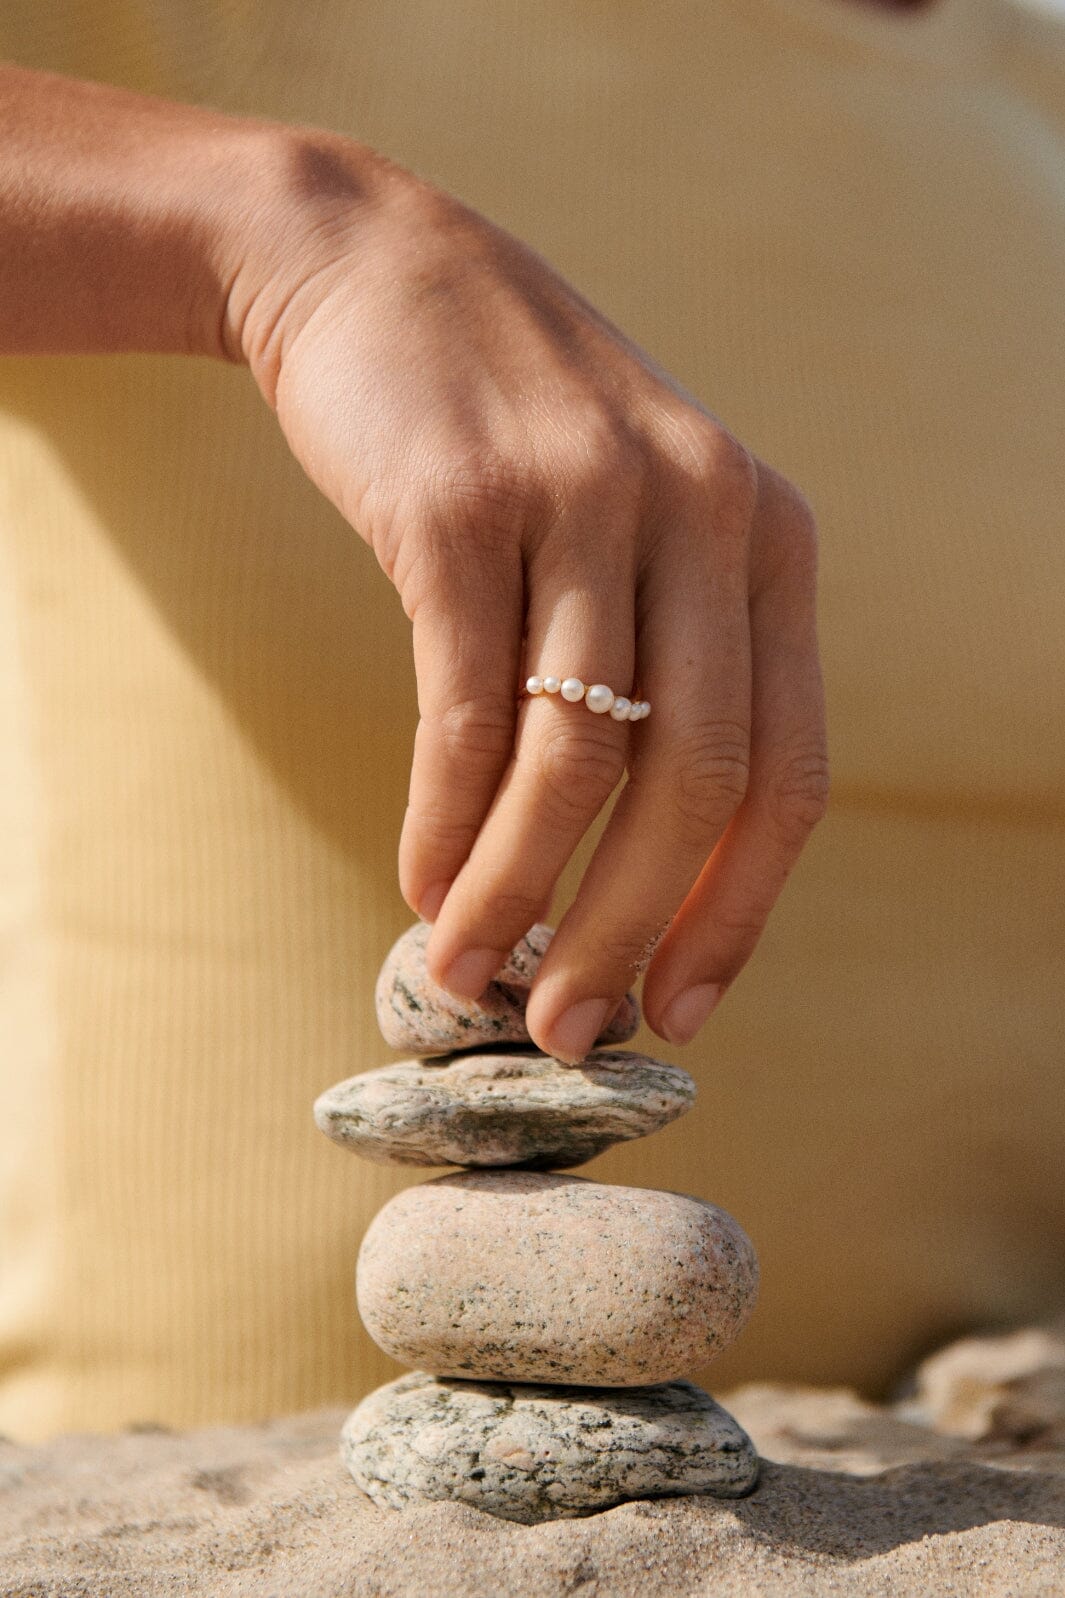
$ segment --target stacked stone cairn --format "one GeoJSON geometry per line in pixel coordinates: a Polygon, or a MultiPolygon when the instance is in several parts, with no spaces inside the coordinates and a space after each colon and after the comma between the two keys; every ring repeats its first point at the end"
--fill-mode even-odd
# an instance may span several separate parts
{"type": "Polygon", "coordinates": [[[704,1364],[734,1340],[754,1304],[758,1268],[751,1243],[731,1216],[704,1200],[671,1192],[604,1184],[562,1173],[615,1143],[652,1133],[692,1107],[696,1085],[683,1069],[613,1046],[632,1038],[640,1021],[630,993],[582,1063],[570,1066],[534,1048],[525,1026],[525,999],[553,932],[539,923],[521,940],[478,1003],[456,999],[429,979],[424,958],[430,927],[418,922],[393,945],[377,982],[377,1014],[386,1042],[414,1057],[357,1075],[323,1093],[314,1105],[316,1123],[333,1141],[372,1161],[466,1168],[405,1189],[379,1212],[364,1237],[356,1270],[357,1303],[366,1329],[383,1352],[416,1369],[372,1393],[351,1414],[342,1431],[341,1457],[359,1487],[381,1506],[456,1499],[507,1519],[526,1523],[587,1514],[627,1500],[681,1494],[744,1495],[756,1484],[759,1460],[749,1439],[729,1414],[677,1372],[704,1364]]]}

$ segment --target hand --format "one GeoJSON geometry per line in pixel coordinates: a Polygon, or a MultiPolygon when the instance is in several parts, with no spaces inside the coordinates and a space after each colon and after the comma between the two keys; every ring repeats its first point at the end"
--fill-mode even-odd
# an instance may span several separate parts
{"type": "Polygon", "coordinates": [[[546,916],[558,874],[625,772],[629,776],[531,991],[527,1023],[537,1045],[569,1061],[581,1058],[635,976],[646,969],[643,999],[648,1023],[673,1043],[687,1042],[744,964],[812,827],[825,811],[828,781],[822,686],[815,637],[816,528],[805,500],[525,245],[449,195],[349,141],[308,134],[298,152],[300,200],[266,210],[234,281],[228,323],[303,466],[372,548],[411,617],[420,714],[398,867],[407,903],[435,925],[427,948],[430,973],[453,993],[477,997],[527,927],[546,916]],[[520,694],[528,673],[571,675],[650,700],[651,716],[631,725],[554,697],[520,694]]]}

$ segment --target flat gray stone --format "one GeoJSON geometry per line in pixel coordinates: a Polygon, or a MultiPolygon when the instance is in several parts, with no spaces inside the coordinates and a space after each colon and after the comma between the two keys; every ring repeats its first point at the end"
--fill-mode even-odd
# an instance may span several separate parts
{"type": "Polygon", "coordinates": [[[515,1170],[452,1173],[401,1191],[378,1212],[363,1238],[356,1271],[357,1304],[367,1331],[382,1350],[404,1365],[452,1378],[616,1387],[654,1385],[705,1365],[733,1341],[752,1310],[759,1281],[756,1256],[749,1240],[732,1216],[702,1199],[671,1192],[594,1182],[576,1176],[515,1170]]]}
{"type": "MultiPolygon", "coordinates": [[[[425,966],[425,948],[432,928],[420,920],[401,935],[387,955],[375,988],[376,1015],[387,1044],[415,1055],[431,1055],[488,1044],[532,1042],[525,1024],[525,1008],[530,988],[554,930],[541,922],[534,925],[518,943],[478,1002],[455,997],[430,979],[425,966]]],[[[597,1044],[622,1044],[636,1033],[640,1019],[636,997],[630,993],[596,1040],[597,1044]]]]}
{"type": "Polygon", "coordinates": [[[683,1380],[642,1388],[589,1390],[576,1388],[442,1381],[416,1371],[371,1393],[348,1417],[341,1435],[341,1458],[357,1484],[379,1506],[393,1508],[434,1500],[457,1500],[504,1519],[527,1523],[586,1515],[629,1500],[700,1493],[739,1498],[757,1483],[759,1463],[753,1444],[735,1420],[702,1390],[683,1380]]]}
{"type": "Polygon", "coordinates": [[[326,1090],[313,1105],[317,1127],[337,1143],[369,1160],[420,1166],[458,1165],[476,1167],[513,1166],[561,1168],[582,1164],[615,1143],[649,1135],[685,1112],[695,1102],[696,1084],[684,1069],[630,1051],[602,1050],[573,1067],[540,1053],[505,1052],[457,1055],[446,1061],[407,1060],[357,1075],[326,1090]]]}

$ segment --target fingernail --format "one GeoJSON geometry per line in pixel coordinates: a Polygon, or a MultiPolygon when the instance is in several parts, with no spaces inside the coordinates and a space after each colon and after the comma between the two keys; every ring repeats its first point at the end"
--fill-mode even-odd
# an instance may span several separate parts
{"type": "Polygon", "coordinates": [[[424,891],[418,906],[418,914],[424,920],[431,923],[435,920],[448,893],[451,885],[451,881],[441,881],[433,884],[424,891]]]}
{"type": "Polygon", "coordinates": [[[667,1007],[662,1017],[659,1030],[673,1044],[685,1044],[690,1041],[712,1012],[722,996],[723,988],[721,984],[707,983],[690,987],[676,996],[667,1007]]]}
{"type": "Polygon", "coordinates": [[[591,998],[577,1003],[562,1013],[549,1030],[550,1052],[565,1062],[575,1064],[583,1060],[593,1046],[613,1001],[597,998],[591,998]]]}
{"type": "Polygon", "coordinates": [[[472,949],[457,957],[446,970],[442,979],[442,985],[457,996],[472,999],[479,998],[491,979],[503,964],[506,957],[505,952],[488,949],[472,949]]]}
{"type": "Polygon", "coordinates": [[[604,1021],[604,1027],[599,1030],[605,1030],[605,1027],[612,1025],[628,1002],[628,995],[626,994],[609,1012],[604,1021]]]}

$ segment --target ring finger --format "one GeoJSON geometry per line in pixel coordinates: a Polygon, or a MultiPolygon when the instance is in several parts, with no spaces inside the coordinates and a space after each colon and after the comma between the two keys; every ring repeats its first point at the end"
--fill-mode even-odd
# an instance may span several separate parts
{"type": "Polygon", "coordinates": [[[541,1045],[576,1061],[593,1043],[592,1023],[600,1010],[607,1014],[650,959],[656,944],[691,888],[744,795],[749,761],[751,667],[747,596],[747,537],[750,519],[744,504],[722,509],[714,523],[671,527],[642,583],[639,628],[640,674],[653,708],[649,720],[635,725],[630,776],[589,864],[574,901],[562,919],[532,988],[527,1015],[530,1031],[541,1045]]]}
{"type": "MultiPolygon", "coordinates": [[[[606,712],[594,713],[585,702],[567,702],[560,692],[522,695],[514,753],[469,856],[452,885],[427,945],[427,960],[432,976],[455,994],[477,998],[516,943],[541,913],[567,861],[624,772],[630,725],[606,712]]],[[[578,679],[585,687],[602,683],[626,695],[630,690],[634,655],[634,584],[632,546],[606,527],[598,539],[590,538],[588,524],[567,516],[536,549],[529,560],[526,674],[578,679]]]]}

